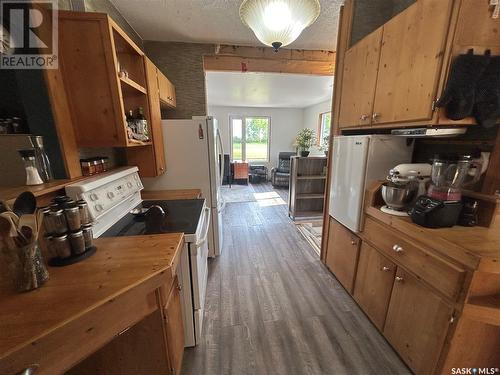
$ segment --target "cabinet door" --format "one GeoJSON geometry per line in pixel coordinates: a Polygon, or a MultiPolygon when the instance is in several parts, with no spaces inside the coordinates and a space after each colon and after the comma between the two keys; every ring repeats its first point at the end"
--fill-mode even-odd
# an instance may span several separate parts
{"type": "Polygon", "coordinates": [[[452,314],[452,308],[445,303],[441,298],[415,278],[400,268],[398,268],[392,293],[384,330],[384,334],[389,341],[412,370],[417,374],[431,374],[436,366],[449,326],[449,321],[452,314]]]}
{"type": "Polygon", "coordinates": [[[449,25],[452,0],[420,0],[392,19],[384,25],[383,36],[372,121],[373,124],[380,123],[405,122],[430,120],[433,114],[432,103],[436,98],[436,93],[441,70],[446,38],[449,25]]]}
{"type": "Polygon", "coordinates": [[[367,243],[363,242],[361,246],[359,259],[354,290],[354,298],[377,327],[382,331],[384,324],[388,308],[395,276],[396,274],[396,265],[367,243]]]}
{"type": "Polygon", "coordinates": [[[380,51],[380,46],[382,35],[382,28],[379,28],[370,34],[346,51],[344,62],[344,67],[342,83],[339,119],[339,127],[348,127],[362,125],[370,125],[377,74],[380,51]]]}
{"type": "Polygon", "coordinates": [[[158,76],[159,96],[161,101],[166,104],[170,106],[175,107],[175,88],[165,75],[158,69],[158,76]]]}
{"type": "Polygon", "coordinates": [[[346,289],[350,293],[352,293],[357,262],[358,258],[360,239],[338,222],[330,217],[327,248],[326,263],[328,267],[339,281],[346,289]]]}
{"type": "Polygon", "coordinates": [[[141,177],[153,177],[161,175],[166,172],[166,166],[164,144],[162,127],[161,122],[161,114],[158,83],[156,66],[147,58],[145,58],[145,66],[147,93],[149,109],[149,124],[153,146],[136,147],[127,149],[127,161],[129,165],[134,165],[138,166],[141,177]]]}
{"type": "Polygon", "coordinates": [[[165,319],[165,326],[167,342],[167,350],[171,368],[175,371],[171,372],[175,374],[180,374],[181,370],[184,348],[184,336],[182,312],[180,296],[180,290],[177,276],[173,283],[164,309],[165,319]]]}

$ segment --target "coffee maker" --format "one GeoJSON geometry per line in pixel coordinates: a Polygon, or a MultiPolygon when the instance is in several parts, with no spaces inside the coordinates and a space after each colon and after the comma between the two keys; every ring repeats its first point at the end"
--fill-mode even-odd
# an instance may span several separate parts
{"type": "Polygon", "coordinates": [[[431,183],[427,191],[427,195],[420,196],[415,203],[409,214],[413,222],[423,226],[433,228],[450,227],[456,225],[458,220],[463,206],[462,201],[462,188],[472,185],[478,181],[481,175],[482,169],[482,165],[469,155],[436,155],[432,161],[431,183]]]}

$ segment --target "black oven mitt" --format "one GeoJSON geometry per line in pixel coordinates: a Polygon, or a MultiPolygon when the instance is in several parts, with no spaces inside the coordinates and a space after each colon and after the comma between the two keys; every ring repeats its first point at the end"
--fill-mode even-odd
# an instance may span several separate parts
{"type": "Polygon", "coordinates": [[[436,104],[439,107],[446,107],[446,116],[453,120],[461,120],[472,115],[475,98],[475,88],[478,80],[485,70],[490,60],[490,55],[474,55],[473,49],[469,49],[468,54],[463,54],[456,57],[452,64],[446,88],[443,95],[436,104]]]}
{"type": "Polygon", "coordinates": [[[485,128],[489,128],[494,126],[500,117],[500,56],[491,57],[490,62],[480,78],[476,86],[475,102],[473,114],[479,124],[485,128]]]}

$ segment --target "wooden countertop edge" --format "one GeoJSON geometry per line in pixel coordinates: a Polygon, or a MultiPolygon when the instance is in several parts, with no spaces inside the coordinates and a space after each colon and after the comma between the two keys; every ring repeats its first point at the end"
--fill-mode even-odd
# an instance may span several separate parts
{"type": "Polygon", "coordinates": [[[370,216],[371,218],[383,223],[411,238],[413,240],[432,248],[437,254],[447,259],[458,263],[470,269],[476,270],[480,268],[482,257],[439,236],[435,236],[431,239],[435,244],[431,244],[427,241],[422,241],[422,233],[418,232],[418,235],[411,231],[406,230],[392,220],[390,216],[381,212],[377,207],[367,207],[365,211],[366,215],[370,216]],[[440,250],[440,247],[446,247],[447,252],[440,250]],[[436,244],[440,245],[442,246],[436,246],[436,244]]]}
{"type": "Polygon", "coordinates": [[[145,190],[141,191],[141,195],[142,199],[147,200],[169,200],[192,199],[197,199],[201,197],[201,189],[177,189],[175,190],[145,190]]]}
{"type": "MultiPolygon", "coordinates": [[[[53,326],[39,334],[19,344],[7,351],[0,353],[0,360],[3,360],[12,354],[28,345],[32,342],[37,341],[70,323],[80,318],[86,314],[102,306],[111,300],[115,299],[136,287],[155,278],[160,279],[161,275],[166,273],[176,263],[174,259],[179,258],[180,254],[179,250],[182,249],[184,242],[184,233],[173,233],[169,235],[181,235],[180,239],[177,244],[176,251],[175,249],[176,256],[172,257],[170,264],[152,272],[147,276],[137,281],[132,283],[110,295],[96,303],[90,305],[85,309],[53,326]]],[[[154,289],[158,288],[162,285],[159,279],[158,284],[154,289]]],[[[151,237],[151,235],[146,236],[134,236],[134,238],[147,237],[151,237]]]]}

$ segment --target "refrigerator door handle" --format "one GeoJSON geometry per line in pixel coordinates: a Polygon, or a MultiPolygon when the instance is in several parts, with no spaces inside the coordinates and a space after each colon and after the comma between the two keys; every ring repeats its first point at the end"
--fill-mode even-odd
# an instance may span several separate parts
{"type": "Polygon", "coordinates": [[[225,163],[224,158],[224,151],[222,139],[220,132],[220,131],[217,127],[217,137],[220,144],[221,156],[221,160],[220,179],[220,186],[222,186],[223,180],[225,163]]]}

